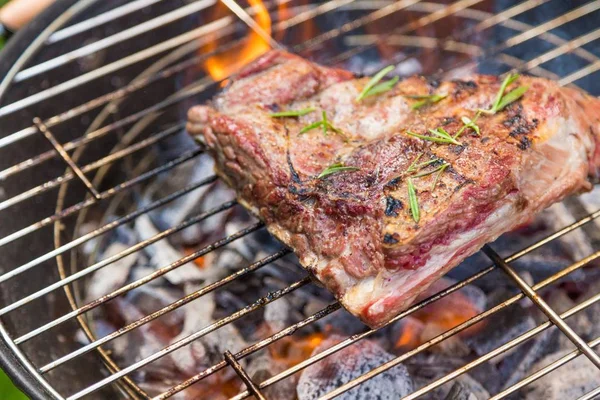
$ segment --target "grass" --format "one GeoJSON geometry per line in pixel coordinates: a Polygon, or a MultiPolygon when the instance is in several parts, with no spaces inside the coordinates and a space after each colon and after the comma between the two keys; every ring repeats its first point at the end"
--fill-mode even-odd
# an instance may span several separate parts
{"type": "Polygon", "coordinates": [[[0,399],[5,400],[28,400],[28,397],[18,390],[12,383],[6,374],[0,369],[0,399]]]}

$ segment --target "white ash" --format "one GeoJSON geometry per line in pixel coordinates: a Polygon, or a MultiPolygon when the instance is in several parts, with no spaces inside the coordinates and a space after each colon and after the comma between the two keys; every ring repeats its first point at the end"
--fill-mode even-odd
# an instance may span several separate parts
{"type": "MultiPolygon", "coordinates": [[[[570,255],[572,260],[579,260],[593,253],[594,251],[589,239],[583,230],[577,229],[561,237],[559,241],[565,252],[570,255]]],[[[544,210],[538,218],[542,220],[549,225],[549,229],[554,232],[559,230],[576,222],[577,219],[574,217],[565,204],[566,203],[556,203],[544,210]]],[[[600,209],[600,204],[594,210],[600,209]]],[[[597,195],[600,195],[600,191],[598,191],[597,195]]]]}
{"type": "MultiPolygon", "coordinates": [[[[394,356],[386,351],[377,343],[368,339],[364,339],[306,368],[302,373],[298,383],[297,390],[298,400],[304,400],[315,399],[327,393],[394,358],[394,356]]],[[[405,366],[399,364],[339,396],[338,399],[349,400],[361,400],[376,399],[383,400],[400,398],[407,395],[413,391],[413,382],[405,366]]],[[[325,340],[314,350],[313,355],[321,352],[344,339],[337,336],[331,336],[325,340]]]]}
{"type": "MultiPolygon", "coordinates": [[[[139,259],[139,255],[135,253],[127,256],[104,267],[95,272],[90,279],[90,284],[87,289],[86,294],[86,298],[88,302],[96,299],[121,287],[126,283],[132,269],[139,259]]],[[[131,246],[118,242],[111,243],[103,254],[103,258],[108,258],[124,251],[131,246]]]]}
{"type": "MultiPolygon", "coordinates": [[[[285,364],[270,357],[267,352],[261,352],[248,363],[246,370],[254,383],[259,383],[287,369],[285,364]]],[[[266,388],[260,391],[270,400],[287,400],[296,398],[297,373],[294,375],[266,388]]],[[[246,385],[240,385],[240,392],[246,389],[246,385]]]]}
{"type": "MultiPolygon", "coordinates": [[[[144,251],[149,255],[151,262],[157,269],[167,266],[183,257],[182,253],[170,245],[167,239],[163,239],[145,248],[144,251]]],[[[165,278],[175,285],[191,281],[202,281],[210,278],[214,278],[213,269],[199,269],[193,262],[189,262],[181,266],[166,274],[165,278]]],[[[134,226],[137,233],[141,240],[146,240],[160,233],[148,215],[145,214],[137,218],[134,226]]]]}
{"type": "MultiPolygon", "coordinates": [[[[533,382],[524,389],[526,400],[532,400],[545,399],[552,400],[575,399],[600,386],[600,372],[583,354],[568,363],[533,382]]],[[[569,353],[569,351],[561,351],[547,356],[538,363],[531,369],[530,373],[534,373],[558,359],[569,353]]]]}

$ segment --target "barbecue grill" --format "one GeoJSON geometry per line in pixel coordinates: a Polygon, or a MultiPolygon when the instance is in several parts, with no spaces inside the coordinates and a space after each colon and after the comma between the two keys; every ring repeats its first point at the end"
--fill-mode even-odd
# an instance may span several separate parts
{"type": "MultiPolygon", "coordinates": [[[[78,249],[161,207],[183,199],[218,179],[210,175],[150,201],[140,201],[144,187],[202,155],[203,148],[179,146],[187,107],[209,99],[239,67],[269,48],[287,49],[321,63],[369,74],[380,65],[395,64],[399,74],[421,73],[441,78],[475,70],[501,74],[512,69],[557,80],[562,85],[576,85],[595,95],[600,94],[599,1],[577,2],[550,0],[501,1],[461,0],[454,2],[407,0],[392,1],[328,0],[323,1],[145,0],[103,2],[96,0],[60,0],[15,37],[3,54],[0,110],[0,363],[27,394],[35,399],[124,398],[169,398],[225,369],[232,369],[246,387],[231,398],[267,398],[264,390],[378,333],[364,329],[268,378],[255,380],[244,367],[243,359],[341,310],[336,302],[244,348],[225,351],[219,362],[181,381],[173,381],[161,394],[148,394],[134,377],[136,371],[209,334],[252,314],[302,288],[316,285],[299,265],[296,282],[261,296],[259,292],[254,302],[126,366],[113,358],[109,344],[190,303],[204,301],[204,297],[231,283],[244,280],[271,263],[289,255],[283,248],[199,289],[110,333],[98,334],[90,322],[90,312],[137,288],[150,286],[157,278],[265,228],[258,222],[250,222],[240,230],[193,251],[93,300],[86,299],[84,283],[92,274],[181,231],[237,206],[233,199],[206,210],[103,259],[84,259],[78,249]],[[84,225],[95,218],[104,222],[86,231],[84,225]]],[[[599,209],[508,256],[498,254],[493,243],[481,251],[492,262],[445,289],[417,303],[394,319],[388,326],[493,273],[512,283],[519,293],[328,392],[321,399],[332,399],[466,330],[527,298],[547,317],[545,321],[458,368],[415,389],[406,399],[418,398],[555,327],[574,345],[573,351],[493,394],[494,399],[507,397],[580,356],[600,369],[599,337],[587,342],[565,320],[600,301],[600,292],[562,312],[556,311],[539,292],[599,260],[600,249],[537,282],[528,281],[514,269],[513,262],[576,231],[597,236],[599,209]]],[[[600,395],[600,386],[579,398],[588,400],[600,395]]]]}

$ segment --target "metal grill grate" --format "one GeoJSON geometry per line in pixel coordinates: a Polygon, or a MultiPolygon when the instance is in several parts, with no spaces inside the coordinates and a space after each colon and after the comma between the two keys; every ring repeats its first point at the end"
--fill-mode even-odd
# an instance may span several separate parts
{"type": "MultiPolygon", "coordinates": [[[[162,0],[139,0],[108,8],[96,0],[83,0],[75,3],[36,39],[0,84],[0,119],[5,120],[32,114],[33,125],[2,133],[0,152],[26,147],[41,134],[51,145],[50,149],[26,156],[14,164],[0,167],[0,182],[18,180],[50,162],[63,161],[69,168],[61,175],[34,185],[0,199],[0,211],[8,215],[21,206],[60,189],[56,213],[19,227],[0,238],[0,251],[22,245],[32,234],[50,234],[46,227],[54,227],[54,248],[19,265],[5,266],[0,275],[1,292],[16,294],[10,283],[32,270],[44,271],[54,259],[59,263],[59,279],[1,305],[0,316],[4,321],[37,300],[44,301],[58,289],[65,288],[72,310],[24,331],[18,324],[0,324],[0,333],[21,364],[57,399],[77,400],[116,382],[132,397],[146,397],[143,391],[127,376],[158,359],[312,282],[307,276],[131,365],[117,365],[101,346],[195,300],[290,253],[284,249],[103,337],[96,338],[87,325],[86,313],[193,260],[263,228],[258,222],[91,302],[80,302],[71,284],[162,239],[237,205],[233,200],[195,216],[103,260],[67,274],[63,258],[71,250],[218,179],[213,175],[132,211],[84,235],[64,241],[64,221],[135,190],[137,186],[198,156],[203,150],[190,150],[160,164],[143,164],[122,182],[104,189],[107,168],[166,141],[183,128],[180,115],[171,116],[169,127],[82,164],[83,149],[112,137],[123,138],[126,128],[143,130],[158,116],[199,96],[207,99],[220,84],[205,76],[163,97],[105,125],[94,120],[83,133],[64,140],[63,126],[99,108],[131,99],[141,99],[141,92],[158,84],[169,82],[214,55],[235,47],[245,39],[239,30],[253,30],[272,47],[283,48],[312,57],[325,64],[338,65],[383,43],[404,48],[393,61],[400,62],[427,50],[440,49],[448,56],[439,62],[444,74],[473,63],[495,63],[501,73],[512,68],[558,80],[561,85],[579,84],[597,96],[600,90],[591,83],[600,67],[600,59],[588,46],[600,38],[600,28],[566,38],[557,31],[564,25],[599,16],[600,1],[584,2],[533,26],[518,19],[522,14],[558,3],[548,0],[529,0],[497,10],[486,0],[461,0],[448,5],[417,0],[375,1],[332,0],[312,5],[293,1],[264,2],[272,13],[282,2],[299,9],[286,19],[274,20],[272,37],[253,20],[258,6],[243,6],[232,0],[222,1],[233,13],[177,32],[165,40],[143,47],[150,35],[215,6],[216,0],[198,0],[165,8],[162,0]],[[79,321],[91,342],[51,360],[35,362],[27,351],[28,342],[72,319],[79,321]],[[99,351],[111,373],[89,385],[69,394],[55,389],[46,374],[95,350],[99,351]],[[358,17],[348,22],[343,21],[301,43],[278,43],[276,35],[316,19],[327,18],[342,10],[355,12],[358,17]],[[120,18],[128,18],[148,6],[146,19],[92,43],[85,41],[96,30],[110,25],[120,18]],[[99,83],[141,64],[146,72],[109,92],[99,83]],[[68,75],[73,61],[102,52],[107,59],[81,75],[68,75]],[[364,33],[363,29],[410,11],[411,17],[386,34],[364,33]],[[501,27],[508,36],[484,48],[469,39],[501,27]],[[89,194],[80,201],[68,205],[65,194],[69,184],[82,183],[89,194]],[[433,28],[452,18],[460,19],[460,28],[448,37],[436,37],[433,28]],[[576,70],[555,69],[553,62],[564,57],[577,58],[576,70]],[[519,46],[534,40],[544,44],[535,54],[524,56],[519,46]],[[74,103],[69,93],[96,93],[96,97],[74,103]],[[218,49],[202,53],[197,52],[216,39],[226,40],[218,49]],[[11,97],[12,90],[32,85],[36,91],[11,97]],[[58,72],[59,81],[43,86],[44,75],[58,72]],[[345,45],[343,49],[323,51],[343,36],[345,45]],[[110,58],[110,50],[120,46],[126,49],[123,57],[110,58]],[[49,56],[35,59],[34,54],[47,49],[49,56]],[[56,115],[42,116],[51,103],[56,115]],[[86,177],[96,171],[94,179],[86,177]]],[[[564,235],[581,228],[600,217],[600,209],[506,259],[501,257],[488,245],[482,250],[494,264],[413,306],[394,319],[391,324],[460,289],[499,268],[520,289],[521,293],[328,393],[321,399],[331,399],[527,297],[549,317],[548,321],[408,395],[406,399],[417,398],[530,339],[555,325],[576,345],[576,350],[492,397],[503,398],[583,354],[600,369],[600,356],[592,349],[600,343],[600,337],[587,344],[564,320],[600,300],[600,293],[559,315],[538,294],[539,290],[600,258],[600,250],[532,286],[522,279],[509,264],[564,235]]],[[[248,387],[232,399],[265,398],[261,390],[283,380],[313,364],[377,332],[372,330],[353,336],[262,382],[253,382],[237,361],[340,309],[336,302],[307,318],[234,354],[227,352],[222,361],[155,397],[164,400],[230,365],[248,387]]],[[[589,400],[600,393],[599,387],[581,398],[589,400]]],[[[106,110],[99,113],[105,117],[111,114],[106,110]]]]}

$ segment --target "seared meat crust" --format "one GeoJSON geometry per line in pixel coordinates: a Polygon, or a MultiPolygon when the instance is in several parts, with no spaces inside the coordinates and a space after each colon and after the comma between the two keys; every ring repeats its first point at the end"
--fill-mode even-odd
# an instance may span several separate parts
{"type": "Polygon", "coordinates": [[[485,244],[531,218],[538,211],[572,193],[591,189],[590,177],[597,176],[600,165],[599,125],[600,105],[595,98],[573,89],[565,89],[542,78],[522,77],[508,88],[528,85],[526,96],[495,115],[481,116],[477,122],[482,136],[467,128],[460,138],[460,145],[434,143],[411,136],[407,132],[428,135],[428,129],[440,127],[453,134],[463,126],[462,116],[472,117],[478,109],[491,106],[502,82],[496,77],[478,75],[466,80],[431,83],[419,76],[400,81],[392,90],[357,102],[356,98],[370,78],[355,79],[350,72],[322,67],[294,55],[272,51],[248,66],[211,105],[194,106],[189,113],[188,132],[200,136],[216,159],[218,174],[237,190],[240,202],[267,223],[268,230],[296,252],[302,265],[311,271],[349,310],[371,326],[380,326],[408,306],[413,299],[444,273],[485,244]],[[407,168],[419,157],[419,163],[433,161],[420,172],[433,171],[445,162],[450,165],[443,171],[413,179],[421,217],[416,223],[409,205],[407,168]],[[410,95],[445,94],[445,99],[414,111],[410,108],[415,101],[410,95]],[[300,134],[301,128],[322,119],[322,111],[341,135],[330,129],[325,136],[321,128],[300,134]],[[295,118],[272,118],[271,113],[283,110],[298,110],[311,107],[317,111],[295,118]],[[359,168],[318,178],[322,171],[336,162],[359,168]]]}

